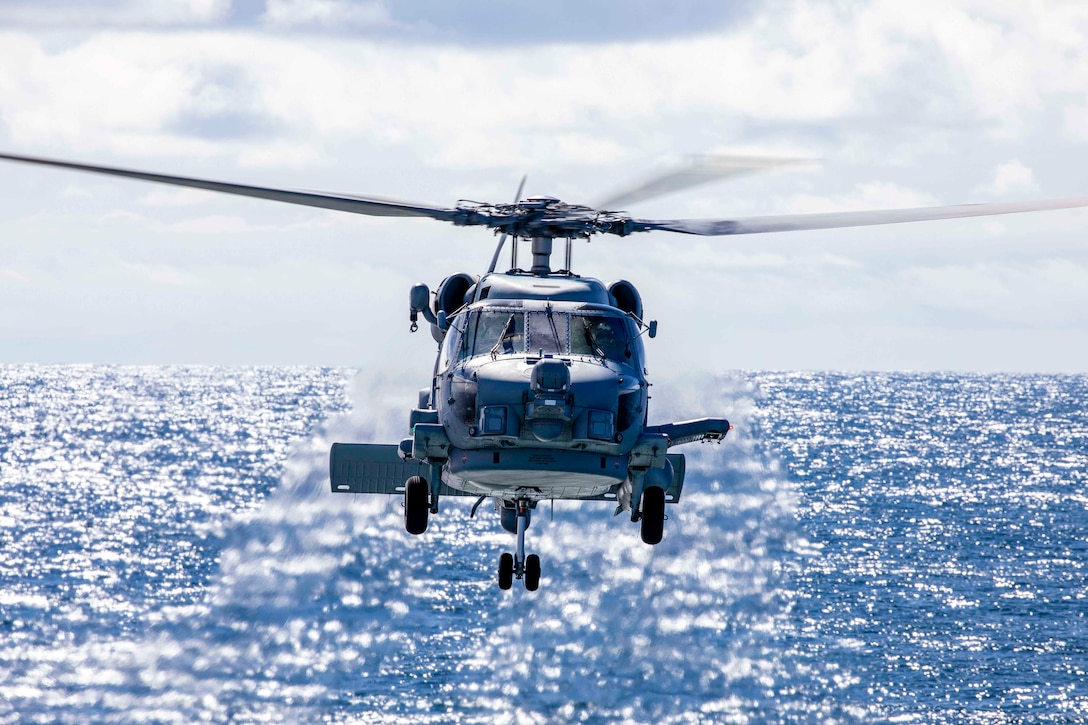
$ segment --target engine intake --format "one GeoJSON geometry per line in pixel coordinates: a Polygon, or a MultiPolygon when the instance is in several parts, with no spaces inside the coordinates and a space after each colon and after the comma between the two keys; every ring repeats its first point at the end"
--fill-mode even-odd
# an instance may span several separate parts
{"type": "Polygon", "coordinates": [[[626,313],[632,313],[640,322],[643,318],[643,306],[641,296],[633,284],[628,281],[620,279],[608,285],[608,291],[614,300],[616,307],[626,313]]]}
{"type": "Polygon", "coordinates": [[[447,277],[441,282],[438,288],[435,301],[435,313],[442,312],[450,315],[471,300],[466,299],[467,292],[475,286],[477,278],[465,273],[458,273],[447,277]]]}

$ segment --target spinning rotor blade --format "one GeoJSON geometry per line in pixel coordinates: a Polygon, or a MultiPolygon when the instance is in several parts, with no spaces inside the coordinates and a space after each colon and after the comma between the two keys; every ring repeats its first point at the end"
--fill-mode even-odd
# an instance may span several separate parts
{"type": "Polygon", "coordinates": [[[290,190],[237,184],[145,172],[102,166],[76,163],[57,160],[0,153],[0,159],[50,166],[199,189],[321,208],[375,216],[426,217],[450,222],[454,217],[454,210],[425,206],[402,201],[327,192],[290,190]]]}
{"type": "MultiPolygon", "coordinates": [[[[338,193],[292,190],[221,182],[41,158],[0,153],[0,159],[76,170],[360,214],[376,216],[423,217],[464,225],[485,226],[504,231],[492,263],[493,268],[507,234],[556,238],[607,233],[626,235],[634,232],[659,230],[710,236],[826,229],[1006,214],[1033,211],[1088,207],[1088,197],[902,209],[767,216],[727,219],[694,219],[660,220],[634,219],[621,212],[603,212],[580,206],[565,205],[554,199],[521,207],[520,199],[508,206],[462,202],[455,208],[440,208],[395,200],[338,193]]],[[[801,163],[797,160],[726,157],[699,157],[686,169],[662,176],[617,199],[649,198],[655,195],[754,170],[801,163]]]]}
{"type": "Polygon", "coordinates": [[[1088,197],[1014,202],[989,203],[903,209],[766,216],[731,219],[631,220],[631,231],[647,231],[660,230],[709,236],[828,229],[1007,214],[1035,211],[1088,207],[1088,197]]]}
{"type": "Polygon", "coordinates": [[[618,209],[625,205],[643,201],[684,189],[690,188],[726,178],[767,170],[813,163],[810,159],[803,159],[740,156],[736,155],[698,155],[688,157],[685,163],[648,178],[634,186],[616,193],[592,206],[598,209],[618,209]]]}

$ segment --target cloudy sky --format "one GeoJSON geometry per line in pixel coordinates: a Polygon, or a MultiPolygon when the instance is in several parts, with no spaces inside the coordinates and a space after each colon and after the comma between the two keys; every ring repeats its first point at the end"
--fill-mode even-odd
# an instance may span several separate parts
{"type": "MultiPolygon", "coordinates": [[[[633,205],[628,210],[643,218],[722,217],[1088,196],[1088,4],[977,0],[848,3],[692,1],[666,13],[652,0],[563,0],[552,2],[384,0],[5,0],[0,6],[0,150],[256,184],[384,196],[446,206],[460,199],[509,201],[526,173],[526,192],[587,204],[690,153],[738,153],[819,159],[819,164],[749,176],[633,205]]],[[[407,291],[411,283],[485,269],[496,240],[487,232],[426,220],[369,218],[9,163],[0,164],[0,362],[63,362],[392,365],[425,379],[433,360],[431,338],[407,333],[407,291]]],[[[1077,210],[881,227],[712,238],[663,233],[597,239],[574,250],[577,271],[636,282],[661,333],[649,346],[652,374],[745,369],[1088,371],[1088,211],[1077,210]]]]}

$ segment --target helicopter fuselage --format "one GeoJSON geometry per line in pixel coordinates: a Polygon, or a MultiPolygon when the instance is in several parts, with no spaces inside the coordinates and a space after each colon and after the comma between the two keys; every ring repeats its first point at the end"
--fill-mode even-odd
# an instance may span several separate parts
{"type": "MultiPolygon", "coordinates": [[[[647,417],[648,387],[639,319],[617,307],[607,288],[597,280],[575,276],[487,275],[477,285],[481,299],[471,300],[448,320],[428,401],[449,441],[449,455],[443,478],[449,486],[469,493],[513,499],[586,498],[602,495],[628,479],[631,452],[638,446],[647,417]]],[[[657,440],[663,451],[668,441],[657,440]]]]}
{"type": "Polygon", "coordinates": [[[461,273],[444,278],[433,295],[425,284],[416,284],[410,292],[410,331],[418,330],[418,317],[425,317],[438,348],[430,386],[420,390],[418,406],[410,412],[410,434],[397,445],[334,443],[330,455],[330,481],[334,492],[404,494],[405,528],[411,534],[423,533],[442,496],[476,496],[470,517],[485,499],[491,498],[503,528],[518,536],[517,553],[500,556],[499,586],[507,590],[516,576],[532,591],[539,583],[540,557],[524,554],[524,538],[533,510],[541,500],[590,500],[614,502],[615,512],[628,511],[632,522],[642,521],[641,539],[650,546],[661,542],[666,504],[679,502],[685,474],[685,456],[668,452],[670,447],[697,441],[721,441],[732,427],[726,419],[710,418],[648,426],[649,387],[642,336],[655,337],[658,324],[644,322],[641,296],[632,284],[622,279],[607,285],[596,279],[549,269],[552,238],[532,238],[533,267],[527,272],[516,267],[516,238],[510,271],[475,277],[461,273]]]}
{"type": "Polygon", "coordinates": [[[419,409],[412,412],[412,436],[401,445],[406,456],[444,460],[442,480],[456,491],[511,500],[600,497],[614,491],[628,479],[632,453],[640,446],[656,445],[662,458],[668,442],[661,434],[648,441],[641,436],[647,420],[648,387],[642,338],[641,303],[629,282],[613,283],[630,309],[621,309],[614,294],[598,280],[564,273],[543,275],[515,272],[487,275],[467,288],[460,299],[446,291],[452,278],[465,288],[467,275],[449,278],[439,287],[436,321],[431,330],[441,341],[430,390],[421,392],[419,409]],[[441,307],[461,303],[447,315],[441,307]]]}

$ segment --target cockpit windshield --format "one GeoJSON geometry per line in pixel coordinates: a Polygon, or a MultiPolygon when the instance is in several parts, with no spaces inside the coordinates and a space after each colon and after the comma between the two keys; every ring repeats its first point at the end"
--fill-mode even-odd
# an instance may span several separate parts
{"type": "Polygon", "coordinates": [[[568,351],[568,315],[548,310],[543,312],[532,312],[528,314],[529,322],[529,349],[531,353],[564,354],[568,351]]]}
{"type": "Polygon", "coordinates": [[[463,342],[463,348],[467,357],[489,354],[493,357],[511,354],[524,354],[526,350],[524,330],[524,314],[520,312],[492,311],[481,311],[470,316],[465,338],[463,342]]]}
{"type": "Polygon", "coordinates": [[[493,358],[504,355],[546,354],[591,356],[606,360],[637,364],[634,359],[640,346],[635,343],[637,332],[627,318],[600,312],[563,312],[547,309],[542,311],[478,310],[469,313],[461,340],[458,359],[487,355],[493,358]]]}
{"type": "Polygon", "coordinates": [[[608,359],[621,361],[631,357],[631,352],[625,322],[621,318],[599,315],[592,316],[578,315],[571,318],[572,326],[570,340],[570,350],[572,354],[595,355],[608,359]]]}

